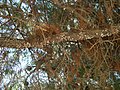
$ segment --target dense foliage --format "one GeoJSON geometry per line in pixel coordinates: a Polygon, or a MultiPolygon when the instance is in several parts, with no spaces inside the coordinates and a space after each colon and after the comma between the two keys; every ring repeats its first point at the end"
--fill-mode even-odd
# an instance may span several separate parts
{"type": "Polygon", "coordinates": [[[1,87],[5,89],[12,90],[24,90],[22,89],[29,90],[120,90],[120,79],[119,75],[120,69],[120,1],[118,0],[2,0],[0,3],[0,65],[0,77],[1,87]]]}

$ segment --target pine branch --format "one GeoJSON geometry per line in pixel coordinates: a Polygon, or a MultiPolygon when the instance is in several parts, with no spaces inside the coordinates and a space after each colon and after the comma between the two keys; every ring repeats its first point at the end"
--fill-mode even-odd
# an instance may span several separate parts
{"type": "Polygon", "coordinates": [[[38,42],[34,42],[34,41],[31,43],[27,42],[23,39],[17,39],[9,38],[8,40],[4,38],[1,37],[0,40],[0,47],[16,48],[32,48],[34,47],[41,48],[41,49],[52,43],[57,43],[67,41],[79,41],[86,40],[90,40],[94,38],[102,38],[108,36],[108,37],[114,34],[115,34],[119,33],[120,29],[120,27],[116,27],[118,28],[115,28],[111,30],[106,30],[108,29],[104,30],[93,30],[83,31],[69,32],[65,32],[51,36],[46,38],[46,41],[39,42],[38,40],[38,42]]]}

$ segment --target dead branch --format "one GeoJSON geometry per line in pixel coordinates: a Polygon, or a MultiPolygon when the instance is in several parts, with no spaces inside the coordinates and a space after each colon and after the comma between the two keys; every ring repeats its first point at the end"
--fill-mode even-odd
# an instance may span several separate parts
{"type": "Polygon", "coordinates": [[[0,40],[0,47],[16,48],[30,48],[34,47],[41,48],[45,47],[50,44],[53,43],[57,43],[65,41],[79,41],[86,40],[90,40],[94,38],[98,38],[103,37],[109,36],[108,37],[114,34],[115,34],[119,33],[120,29],[120,27],[116,27],[118,28],[115,28],[111,30],[105,29],[107,30],[87,30],[85,31],[81,30],[83,31],[69,32],[65,32],[51,36],[46,38],[46,41],[38,42],[40,41],[30,43],[25,41],[24,39],[19,39],[7,38],[9,39],[1,37],[0,40]]]}

